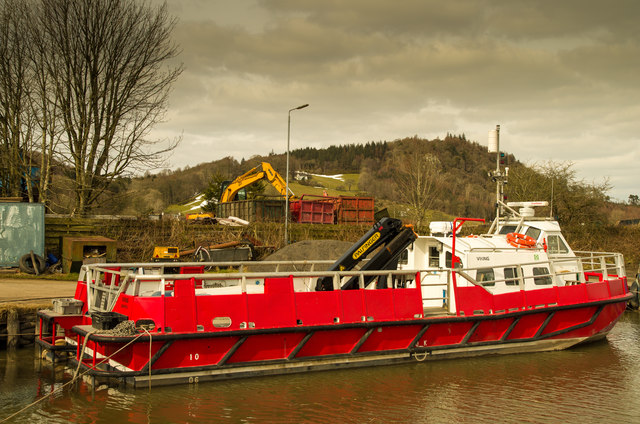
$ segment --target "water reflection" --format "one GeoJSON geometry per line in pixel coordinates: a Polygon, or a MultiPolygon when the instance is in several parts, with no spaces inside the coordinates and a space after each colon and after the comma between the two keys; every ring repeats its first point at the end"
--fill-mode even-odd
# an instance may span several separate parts
{"type": "MultiPolygon", "coordinates": [[[[627,312],[606,341],[565,351],[415,363],[404,365],[236,380],[195,385],[121,391],[111,389],[94,392],[82,384],[77,391],[66,389],[18,417],[13,422],[165,422],[355,422],[540,422],[638,422],[640,407],[634,400],[640,395],[640,346],[640,314],[627,312]]],[[[60,386],[71,377],[61,369],[38,365],[31,350],[20,350],[14,356],[0,351],[0,420],[60,386]]]]}

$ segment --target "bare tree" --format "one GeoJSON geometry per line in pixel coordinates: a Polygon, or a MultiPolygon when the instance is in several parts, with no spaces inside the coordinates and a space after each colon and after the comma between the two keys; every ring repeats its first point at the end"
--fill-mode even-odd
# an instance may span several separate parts
{"type": "MultiPolygon", "coordinates": [[[[509,200],[517,201],[538,200],[548,200],[553,208],[552,213],[564,224],[605,223],[606,219],[604,207],[610,187],[610,183],[606,180],[601,183],[588,183],[578,178],[571,162],[563,162],[549,161],[528,166],[521,165],[515,166],[510,170],[508,189],[509,200]]],[[[542,208],[539,214],[549,214],[549,208],[542,208]]]]}
{"type": "Polygon", "coordinates": [[[421,225],[425,217],[426,213],[432,206],[436,198],[441,186],[440,162],[436,156],[426,153],[407,153],[399,155],[394,158],[395,170],[394,177],[398,196],[401,201],[409,205],[409,211],[411,218],[415,220],[417,226],[421,225]]]}
{"type": "Polygon", "coordinates": [[[182,71],[182,66],[168,63],[178,55],[178,50],[169,37],[176,21],[168,16],[166,4],[153,9],[147,2],[132,0],[41,0],[36,26],[42,29],[43,44],[47,50],[42,52],[46,75],[42,75],[44,85],[53,84],[54,98],[47,99],[48,113],[42,118],[47,119],[48,137],[56,137],[58,125],[63,128],[65,144],[60,153],[74,171],[76,213],[84,214],[113,180],[142,167],[152,167],[161,164],[163,154],[175,148],[179,140],[167,141],[149,140],[147,136],[152,126],[163,119],[170,87],[182,71]]]}
{"type": "Polygon", "coordinates": [[[24,2],[13,0],[2,0],[0,4],[0,157],[1,163],[0,167],[2,179],[0,183],[0,191],[3,195],[15,197],[22,195],[21,181],[25,172],[23,165],[25,158],[25,147],[31,134],[31,121],[28,114],[29,76],[27,50],[27,40],[25,36],[24,25],[26,21],[24,2]]]}
{"type": "MultiPolygon", "coordinates": [[[[58,150],[65,132],[62,120],[60,102],[56,94],[56,82],[59,76],[59,70],[55,68],[50,69],[46,67],[50,53],[53,49],[52,40],[47,37],[46,29],[38,25],[28,25],[29,43],[29,55],[31,74],[30,107],[30,114],[35,120],[34,133],[31,158],[35,159],[39,157],[37,174],[30,173],[31,181],[29,185],[37,189],[39,201],[50,207],[49,200],[49,191],[52,180],[54,163],[59,159],[58,150]]],[[[42,12],[34,5],[30,12],[33,17],[42,12]]]]}
{"type": "Polygon", "coordinates": [[[43,57],[50,52],[50,44],[39,26],[34,25],[34,15],[37,11],[36,3],[22,0],[0,0],[0,140],[0,156],[2,160],[2,186],[0,192],[12,196],[26,196],[30,202],[38,201],[47,204],[52,165],[56,147],[62,128],[56,124],[57,110],[54,87],[50,83],[52,78],[44,67],[43,57]]]}

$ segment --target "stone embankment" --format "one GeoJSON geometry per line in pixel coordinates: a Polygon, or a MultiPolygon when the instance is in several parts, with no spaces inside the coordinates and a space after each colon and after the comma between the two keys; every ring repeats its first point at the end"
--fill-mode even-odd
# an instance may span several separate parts
{"type": "Polygon", "coordinates": [[[17,347],[33,343],[38,326],[36,314],[38,310],[51,308],[53,299],[58,298],[73,297],[76,285],[76,281],[58,281],[42,279],[22,279],[0,278],[0,350],[9,347],[17,347]]]}

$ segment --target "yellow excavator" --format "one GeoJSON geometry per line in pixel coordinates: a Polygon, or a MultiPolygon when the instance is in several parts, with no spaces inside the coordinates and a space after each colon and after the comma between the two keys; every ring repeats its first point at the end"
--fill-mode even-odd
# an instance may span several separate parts
{"type": "Polygon", "coordinates": [[[293,193],[290,189],[288,197],[287,194],[286,183],[282,176],[268,163],[262,161],[259,165],[248,171],[244,174],[238,177],[223,188],[220,200],[221,203],[233,201],[235,197],[241,189],[265,178],[272,186],[276,188],[281,195],[289,198],[293,197],[293,193]]]}

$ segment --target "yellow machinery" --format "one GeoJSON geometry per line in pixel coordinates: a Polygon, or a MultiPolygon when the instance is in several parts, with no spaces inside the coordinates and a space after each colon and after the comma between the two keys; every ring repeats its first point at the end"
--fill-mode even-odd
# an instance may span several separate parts
{"type": "Polygon", "coordinates": [[[188,213],[185,215],[187,223],[200,222],[208,222],[212,221],[215,217],[215,215],[211,212],[202,212],[198,213],[188,213]]]}
{"type": "Polygon", "coordinates": [[[153,253],[152,260],[155,262],[176,262],[180,257],[179,247],[156,246],[153,253]]]}
{"type": "MultiPolygon", "coordinates": [[[[285,180],[282,177],[269,163],[261,162],[260,164],[234,180],[223,190],[220,200],[220,202],[228,202],[233,200],[235,196],[241,189],[254,183],[260,180],[265,179],[275,187],[281,195],[287,197],[286,184],[285,180]]],[[[290,196],[294,196],[290,189],[290,196]]]]}

